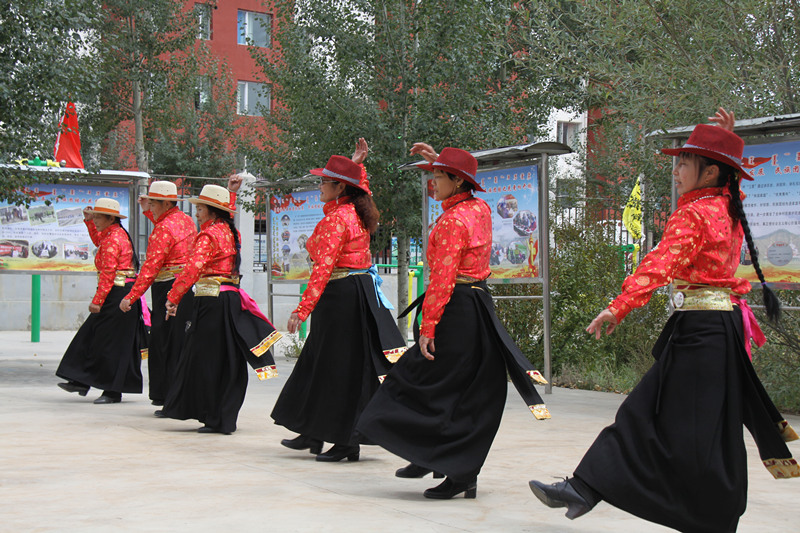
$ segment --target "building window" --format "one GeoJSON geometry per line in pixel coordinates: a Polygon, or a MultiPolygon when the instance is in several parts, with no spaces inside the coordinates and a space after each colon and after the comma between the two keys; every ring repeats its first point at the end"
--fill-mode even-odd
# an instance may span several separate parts
{"type": "Polygon", "coordinates": [[[239,10],[238,13],[238,44],[262,47],[267,48],[271,47],[271,16],[265,13],[261,13],[239,10]]]}
{"type": "Polygon", "coordinates": [[[211,85],[211,80],[209,76],[199,76],[196,78],[195,91],[195,109],[197,110],[206,109],[211,101],[212,92],[211,85]]]}
{"type": "Polygon", "coordinates": [[[574,148],[578,143],[578,133],[580,124],[576,122],[557,121],[557,126],[556,141],[574,148]]]}
{"type": "Polygon", "coordinates": [[[199,3],[194,3],[194,11],[198,26],[198,30],[196,38],[202,40],[211,40],[211,17],[212,9],[209,4],[199,3]]]}
{"type": "Polygon", "coordinates": [[[249,81],[239,81],[237,92],[237,114],[244,115],[256,116],[269,113],[271,106],[271,93],[270,88],[267,84],[249,81]]]}

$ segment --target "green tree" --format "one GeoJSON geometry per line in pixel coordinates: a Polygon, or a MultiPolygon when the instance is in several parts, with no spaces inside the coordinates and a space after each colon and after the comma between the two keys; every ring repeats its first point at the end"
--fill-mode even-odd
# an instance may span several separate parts
{"type": "MultiPolygon", "coordinates": [[[[0,0],[0,11],[0,78],[0,158],[5,162],[37,155],[43,158],[51,157],[58,129],[58,122],[68,100],[78,101],[98,88],[92,56],[86,52],[92,46],[93,38],[90,30],[96,21],[97,5],[89,0],[29,0],[24,2],[0,0]]],[[[0,200],[12,203],[26,203],[31,199],[20,192],[25,185],[42,179],[2,169],[0,173],[0,200]]]]}
{"type": "MultiPolygon", "coordinates": [[[[408,152],[413,142],[424,141],[439,149],[445,146],[476,149],[514,144],[537,132],[550,110],[549,93],[541,92],[533,73],[519,58],[528,52],[519,49],[528,7],[514,1],[454,0],[419,2],[408,0],[351,0],[340,2],[279,0],[275,6],[278,25],[275,50],[253,52],[258,64],[273,85],[273,95],[286,107],[274,109],[268,118],[276,126],[278,143],[257,156],[257,171],[276,182],[305,174],[311,168],[323,165],[331,154],[350,154],[354,141],[362,135],[370,142],[371,154],[366,162],[377,206],[381,209],[382,236],[397,235],[400,250],[408,250],[409,238],[419,238],[426,229],[420,226],[420,181],[418,172],[400,172],[397,166],[409,160],[408,152]]],[[[405,306],[408,257],[402,252],[399,256],[398,297],[400,308],[405,306]]]]}

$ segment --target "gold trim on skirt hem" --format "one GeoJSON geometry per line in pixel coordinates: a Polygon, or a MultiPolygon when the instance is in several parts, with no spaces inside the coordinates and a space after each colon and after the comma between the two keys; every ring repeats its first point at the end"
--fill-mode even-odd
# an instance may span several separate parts
{"type": "Polygon", "coordinates": [[[529,406],[529,408],[537,420],[541,420],[550,419],[551,415],[549,411],[544,404],[533,405],[529,406]]]}
{"type": "Polygon", "coordinates": [[[256,369],[255,370],[259,380],[266,380],[277,377],[278,373],[275,365],[271,365],[256,369]]]}
{"type": "Polygon", "coordinates": [[[273,331],[268,337],[264,339],[256,346],[250,349],[251,352],[258,357],[262,356],[266,352],[270,349],[271,346],[281,338],[282,338],[282,334],[277,331],[273,331]]]}
{"type": "Polygon", "coordinates": [[[147,349],[141,349],[140,351],[140,355],[142,360],[147,360],[149,356],[149,350],[147,349]]]}
{"type": "Polygon", "coordinates": [[[542,384],[548,384],[548,382],[538,370],[529,370],[525,372],[536,382],[542,384]]]}
{"type": "Polygon", "coordinates": [[[379,382],[381,385],[384,381],[386,377],[386,375],[381,375],[379,376],[378,377],[379,382]]]}
{"type": "Polygon", "coordinates": [[[786,479],[800,477],[800,467],[794,458],[789,458],[787,459],[772,459],[764,460],[763,464],[775,479],[786,479]]]}
{"type": "Polygon", "coordinates": [[[407,351],[407,347],[399,347],[401,348],[396,348],[388,350],[384,350],[383,353],[387,360],[392,363],[396,363],[403,354],[407,351]]]}
{"type": "Polygon", "coordinates": [[[789,424],[787,420],[782,420],[777,424],[779,430],[782,437],[785,442],[790,442],[796,440],[800,438],[796,432],[789,424]]]}

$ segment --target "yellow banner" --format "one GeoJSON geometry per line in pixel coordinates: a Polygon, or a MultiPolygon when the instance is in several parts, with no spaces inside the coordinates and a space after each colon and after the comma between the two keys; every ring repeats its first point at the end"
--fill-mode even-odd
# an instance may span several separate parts
{"type": "Polygon", "coordinates": [[[642,223],[641,192],[638,176],[635,185],[630,195],[623,213],[623,224],[633,239],[638,241],[642,236],[642,223]]]}

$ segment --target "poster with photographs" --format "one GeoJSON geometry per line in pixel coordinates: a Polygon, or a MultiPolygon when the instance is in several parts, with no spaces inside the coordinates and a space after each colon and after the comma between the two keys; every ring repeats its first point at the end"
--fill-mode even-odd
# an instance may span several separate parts
{"type": "Polygon", "coordinates": [[[301,281],[310,279],[311,267],[312,262],[306,249],[306,242],[313,232],[317,224],[324,216],[319,189],[309,191],[302,191],[280,196],[271,196],[269,208],[271,247],[270,254],[272,281],[301,281]]]}
{"type": "MultiPolygon", "coordinates": [[[[539,208],[538,171],[537,164],[519,167],[477,173],[477,180],[485,191],[476,195],[487,202],[492,210],[492,225],[493,239],[490,261],[491,275],[489,280],[532,280],[539,277],[539,208]]],[[[429,198],[429,212],[430,230],[438,217],[442,214],[441,203],[429,198]]]]}
{"type": "MultiPolygon", "coordinates": [[[[83,208],[94,205],[96,198],[106,197],[116,200],[120,203],[121,214],[128,216],[130,194],[128,188],[80,185],[37,184],[27,190],[34,200],[29,207],[10,205],[0,202],[0,271],[13,271],[93,272],[96,248],[92,243],[83,220],[83,208]]],[[[127,230],[127,218],[121,222],[127,230]]]]}
{"type": "MultiPolygon", "coordinates": [[[[746,195],[743,205],[758,252],[760,266],[767,281],[775,283],[779,288],[800,289],[800,141],[745,146],[742,166],[754,177],[754,181],[742,180],[741,189],[746,195]]],[[[747,245],[743,243],[737,276],[745,278],[757,285],[758,279],[752,266],[747,245]]]]}

